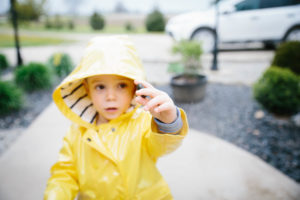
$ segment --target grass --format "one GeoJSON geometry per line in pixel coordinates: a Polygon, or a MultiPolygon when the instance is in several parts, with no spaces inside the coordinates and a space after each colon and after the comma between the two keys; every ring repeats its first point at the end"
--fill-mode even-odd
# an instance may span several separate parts
{"type": "MultiPolygon", "coordinates": [[[[60,44],[66,42],[71,42],[73,41],[64,39],[60,38],[57,38],[53,36],[39,36],[38,33],[71,33],[69,34],[76,33],[95,33],[99,34],[103,33],[108,34],[142,34],[149,33],[143,25],[139,24],[133,24],[135,30],[131,31],[126,30],[125,25],[110,24],[106,24],[103,30],[93,30],[90,26],[88,22],[88,18],[83,18],[76,21],[74,29],[69,29],[66,22],[71,19],[66,17],[62,17],[62,21],[64,25],[61,29],[52,28],[50,29],[45,27],[45,23],[41,22],[19,23],[19,29],[21,46],[32,46],[53,45],[60,44]],[[37,32],[37,34],[32,35],[26,34],[22,34],[22,30],[23,31],[37,32]]],[[[12,34],[8,33],[13,31],[11,25],[8,21],[0,21],[0,47],[14,47],[14,39],[12,34]]],[[[162,32],[156,32],[153,34],[165,34],[162,32]]]]}
{"type": "Polygon", "coordinates": [[[106,25],[103,30],[94,30],[88,25],[76,25],[74,29],[69,29],[65,27],[61,29],[57,29],[53,28],[51,29],[47,29],[43,26],[37,25],[32,25],[30,26],[22,26],[21,29],[26,30],[38,31],[55,32],[74,33],[110,33],[115,34],[113,33],[124,34],[128,34],[143,33],[147,33],[146,29],[143,27],[135,27],[137,28],[133,31],[128,31],[122,26],[110,25],[106,25]]]}
{"type": "MultiPolygon", "coordinates": [[[[74,29],[70,29],[65,26],[63,28],[59,29],[52,28],[50,29],[45,28],[45,27],[44,23],[38,22],[33,22],[25,24],[20,23],[19,25],[20,31],[25,30],[27,31],[50,32],[73,33],[102,33],[123,34],[133,34],[148,33],[145,27],[140,25],[136,26],[134,26],[134,30],[132,31],[128,31],[126,30],[125,25],[107,24],[105,26],[103,30],[93,30],[88,23],[84,22],[79,23],[75,23],[75,27],[74,29]]],[[[11,29],[11,25],[9,23],[5,22],[4,23],[0,23],[0,29],[11,29]]]]}
{"type": "MultiPolygon", "coordinates": [[[[143,27],[138,27],[133,31],[128,31],[124,28],[126,27],[118,26],[106,26],[102,32],[107,33],[117,33],[121,34],[142,33],[147,33],[146,29],[143,27]]],[[[93,30],[92,30],[94,32],[98,32],[93,30]]]]}
{"type": "MultiPolygon", "coordinates": [[[[58,38],[46,37],[36,36],[20,35],[20,40],[21,46],[33,46],[52,45],[59,44],[67,42],[71,42],[71,40],[62,39],[58,38]]],[[[14,42],[14,36],[11,34],[0,33],[0,47],[12,47],[15,45],[14,42]]]]}

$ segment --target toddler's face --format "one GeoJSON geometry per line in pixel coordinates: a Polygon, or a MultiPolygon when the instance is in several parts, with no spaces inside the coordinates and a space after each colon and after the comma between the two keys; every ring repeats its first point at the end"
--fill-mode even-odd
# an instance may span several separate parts
{"type": "Polygon", "coordinates": [[[114,75],[100,75],[96,76],[90,77],[87,80],[87,87],[89,94],[96,109],[99,113],[99,117],[96,124],[104,123],[116,118],[122,114],[126,112],[130,105],[134,95],[135,91],[135,86],[132,80],[125,77],[118,76],[114,75]]]}

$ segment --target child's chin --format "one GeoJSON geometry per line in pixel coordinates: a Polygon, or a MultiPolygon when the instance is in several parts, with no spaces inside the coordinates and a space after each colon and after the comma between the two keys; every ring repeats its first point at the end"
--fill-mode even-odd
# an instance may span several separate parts
{"type": "Polygon", "coordinates": [[[119,114],[115,113],[117,114],[110,114],[103,117],[110,121],[111,120],[112,120],[117,118],[121,115],[119,114]]]}

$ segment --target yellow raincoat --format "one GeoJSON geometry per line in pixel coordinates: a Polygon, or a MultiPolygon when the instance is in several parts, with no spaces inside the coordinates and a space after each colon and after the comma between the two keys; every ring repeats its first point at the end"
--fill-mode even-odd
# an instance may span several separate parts
{"type": "Polygon", "coordinates": [[[180,109],[183,126],[178,135],[158,133],[157,126],[150,113],[145,111],[137,106],[132,106],[127,112],[105,124],[96,125],[97,112],[87,94],[82,82],[84,78],[101,74],[111,74],[123,76],[133,79],[143,80],[145,76],[142,66],[136,54],[135,48],[126,36],[110,36],[108,37],[97,37],[91,40],[78,67],[58,86],[53,95],[54,101],[62,113],[73,122],[66,136],[57,162],[51,169],[51,176],[48,181],[44,199],[51,200],[72,200],[78,195],[78,199],[90,199],[101,200],[126,199],[130,200],[139,199],[143,200],[172,199],[169,187],[162,177],[155,165],[158,157],[174,150],[178,147],[189,129],[184,111],[180,109]]]}

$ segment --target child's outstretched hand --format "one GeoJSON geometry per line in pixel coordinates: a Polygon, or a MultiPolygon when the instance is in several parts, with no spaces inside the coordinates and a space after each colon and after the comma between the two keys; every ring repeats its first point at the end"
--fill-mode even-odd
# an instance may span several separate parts
{"type": "Polygon", "coordinates": [[[137,102],[144,106],[144,110],[149,111],[152,115],[154,117],[165,123],[171,123],[176,120],[177,116],[176,106],[175,106],[173,101],[169,96],[168,94],[155,88],[149,83],[148,82],[135,80],[134,82],[136,85],[141,84],[145,87],[144,88],[136,91],[136,102],[137,102]],[[143,96],[148,96],[146,97],[141,97],[143,96]]]}

